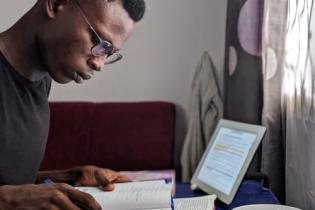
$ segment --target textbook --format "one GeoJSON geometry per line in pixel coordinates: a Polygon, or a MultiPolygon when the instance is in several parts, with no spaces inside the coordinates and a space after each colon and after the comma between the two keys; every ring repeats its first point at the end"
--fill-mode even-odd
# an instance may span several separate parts
{"type": "Polygon", "coordinates": [[[79,190],[91,194],[102,207],[103,209],[110,210],[147,210],[145,209],[156,210],[171,210],[171,185],[166,184],[164,180],[159,180],[155,181],[131,182],[123,183],[119,183],[115,184],[115,191],[106,192],[96,187],[75,187],[79,190]]]}
{"type": "Polygon", "coordinates": [[[120,173],[128,177],[132,182],[147,181],[160,180],[164,180],[166,183],[167,184],[171,186],[172,190],[172,196],[175,196],[175,170],[171,169],[168,169],[164,170],[152,170],[132,171],[120,171],[120,173]]]}

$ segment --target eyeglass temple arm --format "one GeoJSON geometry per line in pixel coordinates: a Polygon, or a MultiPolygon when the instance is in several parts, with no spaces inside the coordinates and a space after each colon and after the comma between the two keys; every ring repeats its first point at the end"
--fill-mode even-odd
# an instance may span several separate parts
{"type": "Polygon", "coordinates": [[[82,17],[83,17],[85,21],[89,26],[89,27],[94,33],[100,41],[102,40],[92,26],[88,20],[84,12],[83,13],[83,8],[81,6],[77,1],[78,0],[73,0],[78,8],[80,12],[82,17]]]}

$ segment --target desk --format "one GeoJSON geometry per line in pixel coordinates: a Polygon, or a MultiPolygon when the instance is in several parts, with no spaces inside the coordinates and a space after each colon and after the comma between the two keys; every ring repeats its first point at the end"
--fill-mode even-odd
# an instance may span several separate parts
{"type": "MultiPolygon", "coordinates": [[[[236,207],[244,205],[253,204],[279,204],[278,200],[270,189],[265,189],[263,188],[261,183],[256,181],[244,181],[241,185],[238,192],[235,197],[233,201],[230,205],[226,205],[223,203],[217,200],[216,205],[216,210],[230,210],[236,207]]],[[[191,184],[187,183],[176,182],[176,193],[175,198],[179,198],[192,197],[196,196],[205,195],[203,192],[192,192],[190,189],[190,185],[191,184]]]]}

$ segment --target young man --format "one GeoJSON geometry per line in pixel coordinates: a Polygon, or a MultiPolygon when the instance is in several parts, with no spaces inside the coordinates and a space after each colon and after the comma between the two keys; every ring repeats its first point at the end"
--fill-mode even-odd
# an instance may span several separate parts
{"type": "Polygon", "coordinates": [[[111,190],[115,187],[110,183],[124,181],[124,177],[111,170],[90,166],[84,166],[62,171],[55,171],[37,172],[44,153],[49,126],[49,115],[48,98],[51,82],[51,78],[60,83],[67,83],[73,81],[80,83],[91,78],[94,71],[100,71],[105,65],[116,61],[122,58],[119,52],[125,42],[130,36],[135,23],[142,18],[145,6],[143,0],[38,0],[33,8],[28,12],[11,28],[0,35],[0,210],[23,209],[27,210],[46,209],[58,210],[101,209],[99,204],[88,194],[78,191],[66,184],[39,184],[43,179],[50,177],[56,183],[70,182],[82,185],[102,186],[106,190],[111,190]]]}

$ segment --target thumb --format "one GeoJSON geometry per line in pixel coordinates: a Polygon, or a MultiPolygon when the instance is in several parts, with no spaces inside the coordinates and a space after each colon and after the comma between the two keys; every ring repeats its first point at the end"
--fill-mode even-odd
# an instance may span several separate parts
{"type": "Polygon", "coordinates": [[[115,189],[115,185],[113,184],[108,184],[104,186],[101,188],[105,191],[113,191],[115,189]]]}
{"type": "Polygon", "coordinates": [[[113,191],[115,189],[115,185],[111,183],[111,179],[110,181],[107,177],[106,179],[106,174],[103,172],[99,172],[101,171],[95,173],[96,177],[95,175],[97,181],[100,186],[101,184],[102,189],[105,191],[113,191]]]}

